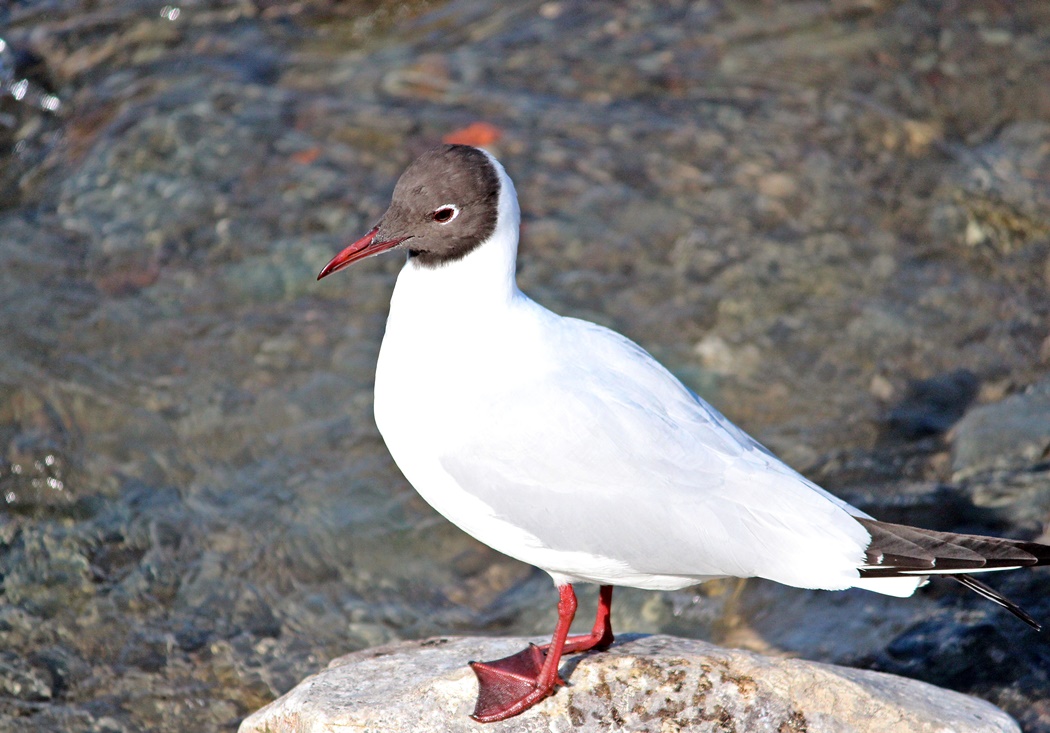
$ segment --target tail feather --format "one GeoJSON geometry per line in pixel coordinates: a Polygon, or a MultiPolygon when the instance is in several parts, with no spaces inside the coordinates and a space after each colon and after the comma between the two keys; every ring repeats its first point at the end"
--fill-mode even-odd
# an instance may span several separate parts
{"type": "Polygon", "coordinates": [[[1028,613],[987,585],[971,577],[971,573],[1050,565],[1050,546],[1038,543],[929,530],[861,518],[856,518],[868,531],[872,539],[866,551],[866,564],[859,569],[862,578],[885,578],[909,576],[947,575],[971,590],[1001,606],[1038,631],[1041,627],[1028,613]]]}

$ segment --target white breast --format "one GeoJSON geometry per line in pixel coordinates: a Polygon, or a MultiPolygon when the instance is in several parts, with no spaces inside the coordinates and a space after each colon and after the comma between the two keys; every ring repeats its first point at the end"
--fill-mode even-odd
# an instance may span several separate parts
{"type": "Polygon", "coordinates": [[[492,508],[466,491],[442,468],[441,459],[463,446],[479,443],[478,426],[486,422],[479,413],[509,392],[527,388],[528,381],[545,373],[547,352],[543,344],[537,319],[547,312],[515,290],[506,297],[484,298],[484,308],[470,297],[452,299],[438,295],[434,290],[479,295],[471,285],[456,283],[458,266],[420,272],[409,262],[399,277],[377,366],[375,393],[375,420],[393,458],[410,483],[431,506],[463,530],[500,551],[523,560],[522,548],[540,545],[535,538],[496,515],[492,508]]]}

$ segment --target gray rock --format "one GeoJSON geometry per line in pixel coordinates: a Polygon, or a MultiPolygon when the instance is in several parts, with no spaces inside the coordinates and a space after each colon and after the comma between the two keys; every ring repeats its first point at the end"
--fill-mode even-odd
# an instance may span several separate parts
{"type": "Polygon", "coordinates": [[[326,670],[303,681],[296,688],[243,721],[239,733],[268,733],[341,730],[386,731],[552,731],[621,729],[635,731],[716,731],[732,730],[792,732],[932,731],[1020,731],[1014,720],[989,703],[919,682],[886,674],[720,648],[701,641],[659,635],[628,638],[604,653],[570,657],[561,670],[570,685],[528,712],[503,723],[480,725],[470,719],[477,686],[466,660],[499,658],[521,649],[528,640],[520,638],[436,638],[420,642],[404,642],[354,653],[333,661],[326,670]]]}
{"type": "Polygon", "coordinates": [[[1050,379],[1031,386],[1025,392],[1013,395],[996,403],[980,406],[969,411],[957,425],[953,433],[953,470],[957,479],[990,469],[1003,468],[1028,468],[1045,457],[1050,444],[1050,379]]]}
{"type": "Polygon", "coordinates": [[[41,664],[34,664],[28,660],[12,652],[4,651],[0,653],[0,693],[7,697],[28,701],[37,701],[48,700],[52,698],[54,685],[51,673],[41,664]]]}

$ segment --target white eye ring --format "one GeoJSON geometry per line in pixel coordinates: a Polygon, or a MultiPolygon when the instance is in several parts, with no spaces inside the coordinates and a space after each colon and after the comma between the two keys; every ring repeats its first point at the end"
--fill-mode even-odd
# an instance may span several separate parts
{"type": "Polygon", "coordinates": [[[455,204],[445,204],[434,210],[431,216],[434,221],[442,225],[450,223],[458,217],[460,210],[455,204]]]}

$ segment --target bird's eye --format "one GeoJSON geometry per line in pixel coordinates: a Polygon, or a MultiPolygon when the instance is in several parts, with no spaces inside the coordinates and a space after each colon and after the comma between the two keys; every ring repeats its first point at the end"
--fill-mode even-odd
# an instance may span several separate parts
{"type": "Polygon", "coordinates": [[[458,207],[451,205],[444,205],[437,209],[432,214],[433,221],[442,224],[447,224],[456,218],[459,213],[458,207]]]}

